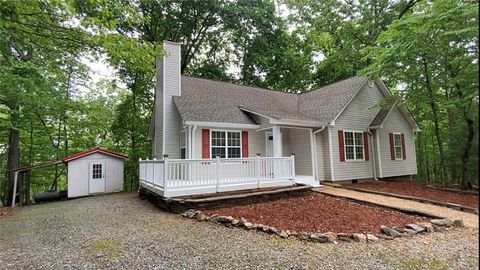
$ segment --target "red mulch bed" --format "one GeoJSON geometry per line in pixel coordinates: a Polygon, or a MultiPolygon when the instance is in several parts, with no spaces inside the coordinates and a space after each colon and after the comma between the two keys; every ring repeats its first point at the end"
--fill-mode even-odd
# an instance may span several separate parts
{"type": "Polygon", "coordinates": [[[388,181],[384,182],[372,182],[353,184],[347,186],[371,190],[410,196],[419,197],[432,200],[457,204],[470,207],[479,208],[479,196],[477,195],[465,194],[451,191],[439,190],[427,187],[426,183],[413,182],[409,181],[388,181]]]}
{"type": "Polygon", "coordinates": [[[359,204],[343,199],[328,196],[317,193],[308,195],[248,205],[222,208],[206,211],[207,215],[217,214],[222,215],[231,216],[238,219],[242,217],[246,218],[249,222],[262,224],[275,227],[280,230],[290,230],[312,232],[317,231],[321,232],[350,233],[362,233],[366,232],[375,233],[379,233],[379,229],[380,225],[393,226],[405,225],[415,222],[428,221],[425,218],[406,214],[385,208],[378,207],[359,204]]]}

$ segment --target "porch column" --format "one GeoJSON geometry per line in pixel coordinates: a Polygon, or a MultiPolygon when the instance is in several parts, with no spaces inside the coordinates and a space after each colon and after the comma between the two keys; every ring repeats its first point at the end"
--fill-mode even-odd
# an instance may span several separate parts
{"type": "Polygon", "coordinates": [[[275,125],[272,129],[273,141],[273,156],[276,157],[281,157],[283,156],[282,149],[282,138],[280,130],[280,127],[276,126],[275,125]]]}

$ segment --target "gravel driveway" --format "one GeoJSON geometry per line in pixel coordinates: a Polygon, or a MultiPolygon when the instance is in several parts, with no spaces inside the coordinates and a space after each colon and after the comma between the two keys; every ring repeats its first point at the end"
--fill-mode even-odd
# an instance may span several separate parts
{"type": "Polygon", "coordinates": [[[136,194],[121,193],[25,207],[6,217],[0,218],[0,269],[92,269],[103,268],[128,269],[311,269],[478,269],[478,229],[470,228],[381,242],[375,244],[343,243],[337,245],[327,244],[306,243],[295,240],[284,240],[273,236],[184,219],[177,215],[161,211],[146,201],[141,201],[136,194]]]}

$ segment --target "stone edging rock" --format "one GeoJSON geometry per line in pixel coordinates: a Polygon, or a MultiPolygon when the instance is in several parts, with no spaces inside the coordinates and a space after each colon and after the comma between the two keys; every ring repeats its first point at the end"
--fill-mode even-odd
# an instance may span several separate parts
{"type": "Polygon", "coordinates": [[[457,220],[453,221],[449,219],[433,219],[429,222],[409,224],[405,226],[388,227],[384,226],[380,227],[381,234],[349,233],[338,233],[328,232],[324,233],[316,232],[308,232],[288,230],[279,230],[274,227],[250,222],[244,218],[236,219],[230,216],[223,216],[215,214],[210,216],[205,215],[202,211],[191,209],[180,215],[186,218],[196,220],[202,222],[207,221],[223,225],[227,227],[237,227],[249,230],[261,232],[276,235],[282,238],[289,238],[319,243],[357,242],[369,243],[370,242],[378,242],[379,239],[390,240],[395,238],[412,236],[419,233],[445,232],[451,227],[464,227],[463,220],[457,220]]]}
{"type": "Polygon", "coordinates": [[[427,185],[428,188],[430,188],[438,190],[453,192],[460,193],[468,195],[478,195],[478,189],[477,191],[473,190],[461,190],[453,188],[448,188],[440,187],[432,185],[427,185]]]}

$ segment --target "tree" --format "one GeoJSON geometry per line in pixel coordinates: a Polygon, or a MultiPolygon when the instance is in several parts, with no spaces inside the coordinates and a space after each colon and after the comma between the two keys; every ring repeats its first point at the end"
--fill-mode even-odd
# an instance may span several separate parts
{"type": "Polygon", "coordinates": [[[364,74],[386,77],[392,84],[401,83],[407,85],[406,94],[407,102],[417,111],[429,108],[427,116],[433,123],[433,127],[426,125],[428,134],[432,130],[435,137],[441,169],[441,180],[445,182],[449,179],[447,164],[447,151],[455,153],[455,145],[447,145],[444,139],[447,127],[445,123],[454,121],[448,117],[457,117],[464,123],[449,127],[453,129],[450,136],[461,136],[458,142],[464,145],[461,155],[455,154],[452,158],[461,158],[461,179],[460,183],[462,188],[471,188],[471,181],[469,172],[470,160],[470,154],[475,134],[475,117],[478,113],[478,25],[476,19],[478,15],[478,4],[472,1],[437,0],[439,1],[418,3],[413,9],[413,13],[405,15],[402,19],[393,21],[385,32],[378,37],[378,46],[372,46],[367,50],[367,57],[373,59],[373,64],[364,70],[364,74]]]}
{"type": "Polygon", "coordinates": [[[376,45],[378,36],[387,28],[394,19],[410,13],[411,9],[417,1],[362,0],[358,1],[351,1],[329,0],[324,1],[308,0],[283,0],[290,10],[289,20],[290,26],[297,29],[297,35],[306,42],[315,56],[313,74],[313,79],[316,87],[338,81],[356,75],[357,71],[368,66],[371,62],[370,57],[365,57],[364,48],[376,45]]]}
{"type": "Polygon", "coordinates": [[[20,143],[21,117],[22,111],[26,108],[28,113],[29,106],[24,106],[33,100],[29,98],[34,93],[38,93],[47,88],[54,79],[48,75],[58,74],[63,59],[70,57],[69,53],[76,53],[86,46],[83,32],[75,28],[68,26],[69,10],[67,4],[49,1],[26,0],[28,1],[3,1],[0,7],[0,86],[3,105],[7,106],[9,110],[8,159],[7,165],[9,173],[8,180],[8,197],[13,194],[14,170],[20,165],[20,143]],[[54,70],[47,70],[50,66],[54,70]]]}

